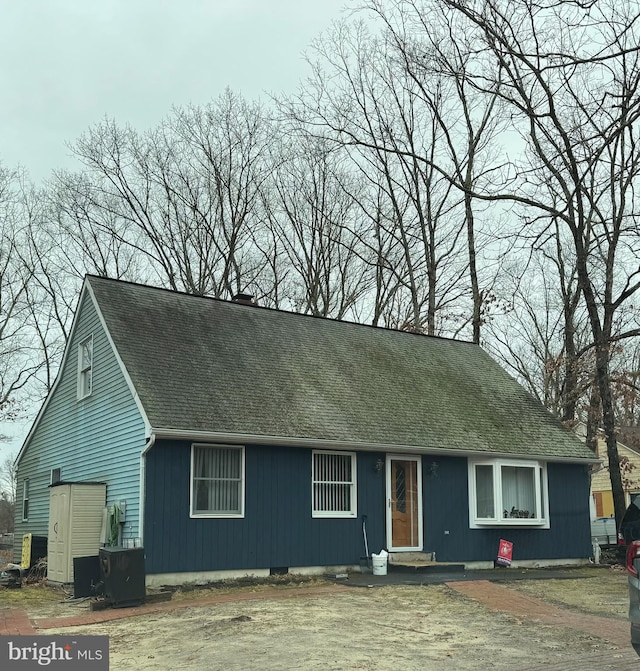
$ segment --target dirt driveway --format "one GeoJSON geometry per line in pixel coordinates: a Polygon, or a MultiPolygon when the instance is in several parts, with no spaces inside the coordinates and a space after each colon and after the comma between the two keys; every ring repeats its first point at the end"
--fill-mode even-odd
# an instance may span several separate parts
{"type": "MultiPolygon", "coordinates": [[[[215,592],[205,591],[175,595],[174,607],[155,613],[91,625],[41,631],[47,633],[107,634],[110,638],[111,669],[115,671],[144,670],[173,671],[181,669],[208,670],[374,669],[379,670],[508,670],[542,668],[547,663],[566,669],[575,658],[610,659],[614,666],[601,665],[597,668],[616,668],[615,659],[629,659],[629,645],[570,627],[561,615],[553,622],[496,610],[448,585],[401,585],[369,589],[344,587],[323,595],[301,595],[290,598],[274,597],[272,588],[261,594],[261,587],[237,591],[246,600],[202,605],[215,592]]],[[[562,607],[564,613],[599,615],[626,628],[626,574],[613,568],[577,571],[575,580],[524,580],[504,584],[511,594],[542,598],[550,609],[562,607]]],[[[32,618],[53,614],[52,605],[27,607],[32,618]]],[[[55,615],[77,614],[79,605],[55,604],[55,615]]],[[[282,596],[290,596],[297,587],[282,587],[282,596]]]]}

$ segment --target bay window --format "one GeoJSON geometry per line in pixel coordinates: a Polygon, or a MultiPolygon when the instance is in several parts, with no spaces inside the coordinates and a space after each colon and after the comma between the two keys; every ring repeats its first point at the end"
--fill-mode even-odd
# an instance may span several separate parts
{"type": "Polygon", "coordinates": [[[469,483],[470,523],[471,527],[496,526],[529,526],[548,527],[548,509],[546,468],[544,464],[536,461],[502,460],[469,460],[469,483]]]}

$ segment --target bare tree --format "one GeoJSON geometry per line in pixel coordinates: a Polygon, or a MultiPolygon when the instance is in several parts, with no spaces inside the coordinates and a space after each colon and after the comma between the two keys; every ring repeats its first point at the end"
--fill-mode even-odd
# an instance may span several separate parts
{"type": "MultiPolygon", "coordinates": [[[[259,104],[249,104],[228,90],[216,103],[203,109],[192,107],[177,113],[176,126],[179,136],[191,150],[184,153],[191,172],[199,176],[205,195],[205,207],[200,207],[187,178],[182,180],[187,192],[183,197],[194,217],[193,235],[203,236],[206,243],[213,245],[213,264],[218,266],[215,273],[218,278],[212,292],[216,295],[231,295],[252,286],[258,288],[264,281],[263,271],[269,263],[257,252],[260,248],[253,244],[260,232],[263,221],[261,208],[263,187],[271,174],[270,151],[273,141],[275,130],[259,104]]],[[[268,293],[264,287],[257,293],[268,293]]]]}
{"type": "Polygon", "coordinates": [[[353,312],[354,308],[369,292],[368,266],[365,261],[366,247],[362,242],[361,212],[354,197],[359,189],[352,172],[348,172],[343,165],[344,159],[325,142],[304,136],[294,138],[283,137],[279,143],[278,154],[283,157],[273,161],[275,168],[270,183],[271,189],[265,192],[264,211],[273,235],[280,243],[284,256],[283,260],[288,278],[288,299],[296,311],[342,319],[353,312]]]}
{"type": "Polygon", "coordinates": [[[266,263],[251,242],[260,225],[260,191],[271,170],[266,162],[271,131],[260,109],[228,91],[206,108],[193,107],[178,109],[158,127],[142,135],[108,120],[93,128],[75,143],[72,149],[87,169],[83,175],[59,175],[57,207],[67,222],[83,231],[77,240],[83,254],[97,255],[93,264],[126,277],[132,270],[173,289],[202,295],[229,296],[258,282],[266,263]],[[146,258],[146,263],[131,264],[136,256],[146,258]],[[123,245],[129,246],[129,254],[123,254],[123,245]]]}
{"type": "Polygon", "coordinates": [[[381,22],[393,48],[392,58],[400,63],[413,84],[420,99],[429,110],[439,128],[457,184],[463,184],[463,213],[466,232],[468,256],[468,273],[472,302],[472,341],[479,344],[483,315],[491,297],[490,277],[481,278],[478,263],[478,236],[476,218],[479,205],[473,197],[473,190],[480,181],[490,178],[493,168],[489,158],[496,153],[497,137],[505,125],[495,109],[499,101],[500,79],[496,80],[494,90],[479,91],[469,83],[467,72],[471,68],[475,57],[475,46],[460,39],[455,18],[449,12],[419,12],[413,3],[398,3],[390,5],[380,0],[372,0],[365,6],[381,22]],[[447,95],[442,95],[446,85],[447,95]]]}
{"type": "Polygon", "coordinates": [[[284,106],[289,117],[298,123],[300,129],[332,141],[347,150],[362,179],[369,183],[372,195],[361,202],[377,205],[363,207],[374,229],[367,239],[373,256],[379,259],[378,269],[394,275],[394,282],[380,281],[375,286],[389,288],[391,293],[381,302],[387,311],[385,322],[392,326],[434,334],[452,330],[452,320],[458,316],[457,305],[465,291],[462,280],[468,265],[459,242],[463,231],[461,218],[454,215],[463,202],[459,194],[454,195],[450,182],[434,166],[444,147],[443,133],[432,108],[442,109],[449,93],[447,81],[436,82],[430,105],[425,105],[419,89],[394,51],[394,45],[388,38],[372,36],[363,25],[341,24],[317,42],[313,77],[308,80],[301,95],[284,106]],[[381,255],[391,251],[394,257],[386,259],[381,255]]]}
{"type": "Polygon", "coordinates": [[[514,374],[542,404],[564,421],[570,423],[577,419],[578,409],[588,405],[593,378],[593,362],[590,332],[572,264],[557,239],[551,237],[544,246],[526,247],[526,239],[520,241],[521,247],[508,264],[504,263],[497,287],[499,294],[511,296],[504,312],[487,323],[486,346],[506,368],[514,374]]]}
{"type": "Polygon", "coordinates": [[[615,412],[618,427],[640,427],[640,342],[636,339],[617,342],[612,349],[611,375],[613,388],[613,394],[616,408],[615,412]]]}
{"type": "Polygon", "coordinates": [[[40,268],[27,261],[34,249],[35,242],[32,235],[40,216],[41,194],[35,190],[23,172],[9,170],[0,166],[0,415],[5,421],[15,419],[30,401],[40,399],[46,392],[51,373],[48,346],[52,344],[55,337],[43,339],[40,329],[48,318],[48,306],[43,303],[43,296],[36,288],[40,271],[47,265],[44,257],[40,256],[40,268]]]}
{"type": "Polygon", "coordinates": [[[17,470],[15,463],[16,455],[14,454],[5,458],[0,467],[0,494],[3,494],[9,502],[14,503],[17,495],[17,470]]]}
{"type": "Polygon", "coordinates": [[[58,171],[54,182],[49,189],[46,222],[40,231],[40,236],[49,248],[58,272],[80,278],[88,273],[120,279],[144,281],[150,275],[145,256],[137,252],[140,243],[128,229],[126,219],[119,216],[117,204],[105,202],[97,191],[89,173],[75,173],[68,171],[58,171]]]}
{"type": "Polygon", "coordinates": [[[0,466],[0,532],[5,531],[12,534],[14,528],[14,516],[17,492],[17,469],[15,466],[15,454],[6,458],[0,466]]]}
{"type": "MultiPolygon", "coordinates": [[[[525,152],[510,164],[511,188],[474,190],[475,197],[508,200],[522,206],[530,228],[537,227],[541,234],[557,223],[567,231],[574,245],[577,278],[589,319],[595,355],[595,372],[607,444],[616,518],[619,524],[625,507],[616,441],[614,408],[610,370],[611,347],[620,313],[640,286],[640,273],[636,261],[638,249],[637,221],[638,207],[634,186],[640,166],[636,127],[640,113],[640,71],[637,3],[617,5],[599,1],[585,5],[575,2],[533,4],[519,0],[493,0],[467,3],[456,0],[443,0],[443,5],[465,19],[482,55],[476,72],[468,75],[470,82],[481,91],[493,91],[499,78],[501,99],[525,145],[525,152]]],[[[620,338],[639,334],[636,325],[614,336],[620,338]]]]}
{"type": "MultiPolygon", "coordinates": [[[[383,76],[390,59],[375,71],[370,65],[380,53],[388,56],[387,41],[377,41],[375,50],[354,49],[355,67],[348,59],[349,34],[343,31],[322,54],[333,70],[330,76],[316,67],[314,78],[292,109],[293,115],[343,146],[367,150],[385,165],[422,166],[411,174],[438,175],[474,201],[510,204],[525,226],[528,237],[539,242],[557,229],[572,242],[576,279],[589,322],[599,400],[607,443],[616,515],[619,522],[624,511],[624,495],[620,475],[610,371],[611,343],[640,333],[636,322],[622,328],[623,307],[632,312],[629,301],[640,286],[637,225],[638,205],[634,187],[640,165],[636,128],[640,111],[639,11],[636,1],[618,6],[604,0],[586,4],[570,1],[532,4],[526,0],[435,0],[431,1],[401,0],[396,4],[405,26],[411,20],[428,32],[433,15],[446,15],[456,30],[443,37],[465,54],[471,45],[473,57],[459,74],[469,88],[488,99],[497,96],[511,147],[489,173],[491,178],[473,182],[428,150],[437,140],[432,134],[427,144],[412,142],[416,107],[406,104],[413,88],[393,70],[393,82],[383,76]],[[390,100],[404,112],[391,118],[383,102],[390,100]],[[386,97],[372,83],[386,83],[386,97]]],[[[429,80],[430,99],[434,98],[443,79],[429,80]]],[[[565,324],[570,343],[571,320],[565,324]]]]}

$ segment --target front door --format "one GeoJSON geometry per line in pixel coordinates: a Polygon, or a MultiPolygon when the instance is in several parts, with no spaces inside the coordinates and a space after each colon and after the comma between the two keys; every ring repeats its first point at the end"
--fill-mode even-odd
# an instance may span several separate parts
{"type": "Polygon", "coordinates": [[[386,463],[387,525],[387,543],[389,551],[422,551],[422,485],[421,458],[402,455],[387,455],[386,463]]]}

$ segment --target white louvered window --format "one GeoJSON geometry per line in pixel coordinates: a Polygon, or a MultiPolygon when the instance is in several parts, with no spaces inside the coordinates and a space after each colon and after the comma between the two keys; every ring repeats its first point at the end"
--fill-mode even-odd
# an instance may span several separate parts
{"type": "Polygon", "coordinates": [[[234,447],[194,444],[192,448],[191,471],[191,517],[244,517],[244,447],[234,447]]]}
{"type": "Polygon", "coordinates": [[[356,502],[356,455],[353,453],[314,451],[312,467],[312,488],[313,494],[312,513],[313,517],[357,517],[356,502]]]}
{"type": "Polygon", "coordinates": [[[469,483],[470,521],[471,527],[494,526],[539,526],[548,527],[548,504],[546,474],[546,466],[540,462],[520,461],[492,460],[490,461],[469,461],[469,483]]]}
{"type": "Polygon", "coordinates": [[[77,398],[82,399],[88,397],[92,392],[93,351],[93,337],[91,336],[81,342],[78,347],[78,368],[77,391],[77,398]]]}

